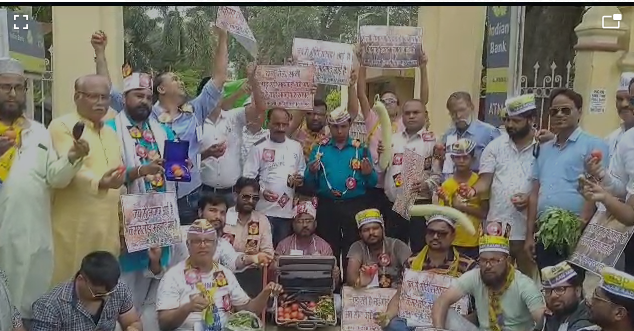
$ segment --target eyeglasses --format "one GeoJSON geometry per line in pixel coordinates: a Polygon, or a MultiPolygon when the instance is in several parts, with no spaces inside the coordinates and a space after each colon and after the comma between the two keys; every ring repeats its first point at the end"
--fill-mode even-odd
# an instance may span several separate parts
{"type": "Polygon", "coordinates": [[[216,241],[215,239],[190,239],[189,242],[190,244],[198,246],[202,246],[203,244],[207,246],[213,245],[216,241]]]}
{"type": "Polygon", "coordinates": [[[427,229],[426,234],[433,238],[433,237],[437,237],[441,239],[446,238],[449,234],[449,232],[432,230],[433,229],[427,229]]]}
{"type": "Polygon", "coordinates": [[[109,101],[111,98],[109,94],[92,93],[81,91],[77,91],[78,94],[85,96],[88,100],[93,102],[97,102],[102,100],[109,101]]]}
{"type": "Polygon", "coordinates": [[[608,299],[598,296],[596,289],[594,291],[591,299],[594,300],[596,300],[611,304],[615,304],[613,302],[608,299]]]}
{"type": "Polygon", "coordinates": [[[558,286],[560,287],[549,288],[545,288],[541,290],[542,292],[545,296],[549,296],[553,294],[560,296],[564,294],[568,288],[572,288],[572,286],[558,286]]]}
{"type": "Polygon", "coordinates": [[[396,104],[397,102],[397,100],[392,98],[384,98],[386,99],[381,99],[381,102],[387,105],[392,104],[396,104]]]}
{"type": "Polygon", "coordinates": [[[115,288],[110,291],[103,293],[95,293],[89,283],[86,280],[86,284],[90,292],[92,297],[96,299],[100,298],[104,298],[109,296],[113,293],[115,292],[115,288]]]}
{"type": "Polygon", "coordinates": [[[572,110],[572,108],[567,106],[562,106],[564,107],[551,107],[549,110],[549,112],[550,116],[554,116],[558,114],[559,114],[560,111],[563,115],[567,116],[571,114],[572,110]]]}
{"type": "Polygon", "coordinates": [[[10,84],[0,84],[0,91],[1,91],[5,93],[9,93],[13,90],[16,94],[19,93],[24,93],[27,89],[27,87],[25,85],[21,84],[14,85],[10,84]]]}
{"type": "Polygon", "coordinates": [[[505,258],[491,259],[485,259],[479,258],[477,261],[478,265],[481,267],[489,265],[492,267],[494,267],[505,261],[505,258]]]}
{"type": "Polygon", "coordinates": [[[243,194],[239,196],[241,199],[247,201],[251,201],[258,202],[260,200],[260,196],[258,195],[253,195],[243,194]]]}

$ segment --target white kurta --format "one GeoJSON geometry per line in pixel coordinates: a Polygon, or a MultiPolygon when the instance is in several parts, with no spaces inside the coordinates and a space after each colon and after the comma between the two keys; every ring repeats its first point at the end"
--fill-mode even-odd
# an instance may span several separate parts
{"type": "Polygon", "coordinates": [[[6,181],[0,186],[0,267],[7,275],[12,301],[25,319],[30,317],[32,303],[42,295],[48,291],[53,271],[53,252],[51,218],[51,188],[62,188],[67,186],[81,166],[81,160],[72,165],[66,156],[59,157],[53,148],[49,133],[43,125],[37,122],[29,121],[28,127],[22,131],[21,144],[6,181]]]}

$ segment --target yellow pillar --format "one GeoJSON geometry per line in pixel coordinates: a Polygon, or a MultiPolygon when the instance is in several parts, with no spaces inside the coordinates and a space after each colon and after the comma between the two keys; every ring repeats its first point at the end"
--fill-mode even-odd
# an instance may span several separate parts
{"type": "Polygon", "coordinates": [[[619,42],[622,47],[625,51],[618,61],[620,68],[622,72],[634,72],[634,6],[618,6],[619,9],[623,16],[622,24],[623,23],[627,24],[627,30],[625,34],[620,38],[619,42]]]}
{"type": "Polygon", "coordinates": [[[617,61],[621,55],[619,42],[619,38],[625,35],[629,28],[626,23],[622,21],[619,29],[602,29],[602,17],[621,13],[616,6],[592,6],[584,15],[583,20],[575,29],[578,39],[575,49],[577,53],[575,61],[575,72],[574,89],[583,96],[584,103],[582,113],[581,123],[584,129],[590,133],[600,137],[604,137],[616,128],[619,122],[618,114],[614,109],[613,99],[619,82],[620,71],[617,61]],[[605,94],[604,98],[596,97],[605,94]]]}
{"type": "MultiPolygon", "coordinates": [[[[418,17],[418,26],[423,27],[423,46],[429,59],[427,67],[430,84],[429,102],[427,106],[431,123],[431,130],[440,134],[446,130],[450,123],[450,119],[446,106],[447,99],[452,92],[459,91],[465,91],[470,93],[477,111],[480,92],[482,47],[484,35],[486,12],[486,6],[420,6],[418,17]]],[[[419,91],[420,75],[416,73],[414,91],[419,91]]]]}
{"type": "Polygon", "coordinates": [[[106,54],[113,83],[115,87],[122,88],[121,66],[124,60],[124,50],[123,11],[121,6],[53,6],[52,10],[53,32],[53,52],[52,56],[53,72],[53,118],[72,112],[75,108],[73,100],[74,82],[79,76],[95,73],[94,52],[90,43],[91,33],[98,30],[104,31],[108,37],[108,45],[106,49],[106,54]]]}

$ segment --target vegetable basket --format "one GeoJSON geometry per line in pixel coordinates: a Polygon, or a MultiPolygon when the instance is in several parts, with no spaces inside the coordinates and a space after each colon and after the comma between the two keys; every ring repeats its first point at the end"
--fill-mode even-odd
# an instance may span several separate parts
{"type": "Polygon", "coordinates": [[[313,330],[320,327],[333,326],[337,324],[337,319],[334,302],[334,288],[333,271],[336,261],[334,257],[316,256],[280,256],[278,263],[278,282],[284,289],[284,293],[274,299],[275,315],[275,323],[279,326],[294,327],[300,330],[313,330]]]}

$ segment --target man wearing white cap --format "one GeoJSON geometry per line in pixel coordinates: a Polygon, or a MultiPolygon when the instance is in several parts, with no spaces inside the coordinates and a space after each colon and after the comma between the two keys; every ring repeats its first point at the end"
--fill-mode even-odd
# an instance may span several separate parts
{"type": "Polygon", "coordinates": [[[595,290],[589,303],[590,307],[591,320],[597,324],[602,331],[630,331],[634,330],[634,277],[631,275],[610,267],[606,267],[601,271],[602,280],[601,284],[595,290]]]}
{"type": "Polygon", "coordinates": [[[48,289],[53,268],[53,255],[51,225],[51,188],[61,188],[67,186],[82,166],[84,157],[89,153],[88,143],[81,139],[71,141],[69,151],[60,155],[55,152],[50,136],[43,125],[23,117],[26,106],[26,80],[22,64],[15,59],[5,58],[0,60],[0,269],[6,272],[12,301],[25,318],[30,318],[31,304],[48,289]]]}
{"type": "Polygon", "coordinates": [[[576,272],[574,268],[580,268],[571,265],[564,261],[554,266],[545,267],[541,271],[542,286],[547,306],[550,312],[545,315],[544,331],[577,331],[595,325],[590,320],[589,310],[584,301],[583,292],[584,271],[576,272]]]}
{"type": "MultiPolygon", "coordinates": [[[[368,190],[377,185],[377,174],[372,165],[372,157],[368,148],[362,146],[360,141],[350,137],[349,132],[352,121],[346,107],[340,106],[328,114],[327,120],[332,138],[325,138],[316,145],[311,152],[304,176],[304,185],[315,191],[318,198],[317,215],[317,234],[329,243],[334,253],[335,257],[346,256],[349,248],[360,236],[355,221],[356,213],[369,207],[368,190]]],[[[343,264],[345,270],[345,261],[343,264]]]]}
{"type": "Polygon", "coordinates": [[[516,270],[509,257],[509,243],[510,225],[497,222],[490,221],[486,227],[483,235],[480,239],[480,252],[478,260],[479,267],[467,272],[461,276],[434,302],[431,315],[434,328],[459,331],[485,330],[490,331],[520,331],[533,330],[534,326],[542,323],[544,313],[546,308],[543,296],[533,280],[529,277],[516,270]],[[474,297],[479,327],[477,327],[456,312],[451,306],[466,295],[470,295],[474,297]]]}
{"type": "Polygon", "coordinates": [[[487,219],[492,220],[500,220],[511,224],[510,245],[511,256],[515,259],[519,270],[526,275],[532,275],[534,268],[532,257],[528,255],[524,249],[524,244],[527,229],[525,212],[531,187],[531,177],[532,169],[535,159],[533,151],[536,145],[534,124],[537,120],[537,113],[534,94],[527,94],[507,99],[505,113],[501,114],[507,132],[494,140],[483,150],[480,160],[480,170],[478,182],[474,186],[474,191],[480,194],[488,194],[490,198],[487,219]]]}

